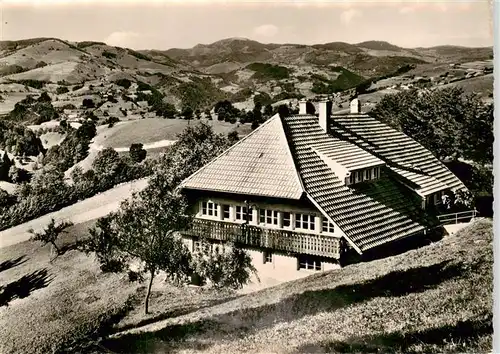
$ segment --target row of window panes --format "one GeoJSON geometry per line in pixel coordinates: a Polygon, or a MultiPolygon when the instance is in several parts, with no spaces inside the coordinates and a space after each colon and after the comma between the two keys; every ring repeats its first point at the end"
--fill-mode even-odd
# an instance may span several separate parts
{"type": "Polygon", "coordinates": [[[356,171],[350,174],[349,179],[349,183],[352,184],[359,182],[365,181],[367,180],[378,179],[380,175],[380,172],[379,167],[376,167],[372,169],[367,169],[359,171],[356,171]]]}
{"type": "Polygon", "coordinates": [[[320,260],[313,257],[303,255],[298,257],[298,269],[315,270],[321,270],[321,262],[320,260]]]}
{"type": "Polygon", "coordinates": [[[218,205],[216,203],[210,202],[202,202],[202,215],[214,216],[218,216],[218,212],[217,209],[218,205]]]}
{"type": "MultiPolygon", "coordinates": [[[[315,216],[311,214],[295,213],[295,228],[315,231],[315,216]]],[[[273,225],[278,226],[279,215],[277,210],[265,209],[259,209],[259,222],[262,224],[273,225]]],[[[235,206],[235,219],[239,221],[246,221],[248,216],[249,222],[253,222],[253,216],[251,212],[247,213],[247,208],[244,206],[235,206]]],[[[218,204],[211,202],[202,202],[202,215],[207,216],[218,216],[217,211],[218,204]]],[[[323,218],[322,227],[322,231],[332,233],[334,232],[334,227],[332,223],[325,218],[323,218]]],[[[291,226],[291,212],[283,212],[283,227],[288,228],[291,226]]],[[[223,219],[230,219],[230,206],[226,204],[222,205],[223,219]]]]}

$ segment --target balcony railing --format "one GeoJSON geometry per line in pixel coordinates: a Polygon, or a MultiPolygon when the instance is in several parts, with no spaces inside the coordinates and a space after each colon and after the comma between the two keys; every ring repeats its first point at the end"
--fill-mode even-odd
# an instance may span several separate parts
{"type": "Polygon", "coordinates": [[[443,225],[452,224],[465,223],[470,221],[476,217],[477,217],[479,213],[475,209],[473,210],[465,211],[461,212],[439,215],[438,218],[441,224],[443,225]]]}
{"type": "Polygon", "coordinates": [[[236,243],[251,246],[269,248],[282,251],[313,255],[334,258],[339,258],[341,251],[341,242],[339,238],[323,235],[300,233],[287,230],[262,228],[258,226],[235,224],[227,222],[198,219],[194,219],[192,226],[189,230],[183,232],[186,236],[203,237],[214,240],[227,241],[232,241],[236,243]]]}

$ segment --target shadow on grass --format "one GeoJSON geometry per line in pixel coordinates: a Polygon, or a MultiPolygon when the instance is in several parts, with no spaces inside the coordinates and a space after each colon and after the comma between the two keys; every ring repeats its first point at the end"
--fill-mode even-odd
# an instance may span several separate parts
{"type": "Polygon", "coordinates": [[[492,316],[489,315],[484,318],[457,322],[455,325],[446,325],[425,330],[406,333],[396,332],[377,334],[355,337],[351,337],[344,341],[327,342],[323,342],[315,344],[308,344],[297,348],[296,353],[410,353],[419,352],[426,353],[439,351],[443,350],[449,352],[469,352],[474,349],[482,351],[488,348],[476,348],[481,345],[478,343],[480,338],[493,334],[492,316]],[[449,350],[444,350],[447,346],[449,350]]]}
{"type": "Polygon", "coordinates": [[[309,290],[299,294],[295,294],[276,303],[253,308],[242,309],[190,323],[169,326],[155,332],[128,334],[117,338],[109,339],[102,343],[106,347],[115,352],[133,352],[144,353],[153,351],[160,345],[163,350],[194,345],[198,342],[191,340],[187,341],[188,337],[198,335],[203,333],[205,338],[213,341],[215,336],[243,337],[257,330],[273,326],[277,323],[294,321],[306,316],[326,311],[333,311],[356,303],[360,303],[378,297],[398,297],[413,293],[418,293],[435,288],[443,282],[459,277],[465,272],[461,264],[455,264],[445,261],[431,266],[414,268],[403,271],[395,271],[375,279],[360,283],[338,286],[332,289],[309,290]]]}
{"type": "Polygon", "coordinates": [[[29,296],[34,291],[45,287],[49,285],[53,278],[49,274],[46,268],[36,271],[24,276],[19,279],[4,286],[0,286],[0,306],[7,306],[9,302],[17,298],[25,298],[29,296]]]}
{"type": "Polygon", "coordinates": [[[129,329],[136,328],[170,318],[173,318],[189,314],[204,308],[215,306],[219,304],[231,301],[242,296],[243,295],[237,295],[235,296],[227,297],[220,299],[208,300],[203,303],[203,305],[194,305],[182,307],[175,308],[169,311],[163,312],[144,319],[136,323],[126,325],[116,329],[111,333],[120,331],[124,331],[129,329]]]}
{"type": "Polygon", "coordinates": [[[17,258],[8,260],[1,263],[0,264],[0,272],[1,272],[5,271],[14,267],[22,264],[26,262],[29,259],[24,255],[17,258]]]}

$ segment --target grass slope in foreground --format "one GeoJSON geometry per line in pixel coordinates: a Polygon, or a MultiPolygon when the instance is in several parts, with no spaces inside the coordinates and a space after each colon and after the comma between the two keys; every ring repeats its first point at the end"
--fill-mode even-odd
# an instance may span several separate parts
{"type": "Polygon", "coordinates": [[[434,244],[393,257],[366,263],[348,266],[343,269],[319,274],[271,288],[218,305],[137,329],[121,336],[105,341],[102,345],[115,352],[131,352],[150,353],[203,351],[217,353],[262,352],[296,353],[313,352],[358,352],[367,353],[412,352],[416,353],[437,352],[485,352],[491,350],[492,321],[492,222],[483,220],[434,244]]]}
{"type": "MultiPolygon", "coordinates": [[[[75,352],[76,348],[67,347],[72,341],[81,344],[96,342],[99,337],[115,333],[111,338],[86,348],[83,352],[106,352],[103,346],[120,353],[154,353],[203,351],[217,353],[262,352],[296,353],[313,352],[407,352],[485,352],[491,350],[492,321],[492,222],[480,220],[473,225],[432,245],[390,258],[348,266],[341,270],[316,274],[298,281],[287,283],[245,296],[238,296],[191,288],[174,288],[158,277],[153,287],[151,303],[152,315],[142,315],[142,297],[145,286],[128,282],[125,275],[107,275],[100,272],[94,259],[71,249],[50,264],[50,247],[42,247],[29,241],[0,249],[0,323],[0,353],[75,352]]],[[[74,226],[63,241],[67,245],[86,234],[90,222],[74,226]]]]}

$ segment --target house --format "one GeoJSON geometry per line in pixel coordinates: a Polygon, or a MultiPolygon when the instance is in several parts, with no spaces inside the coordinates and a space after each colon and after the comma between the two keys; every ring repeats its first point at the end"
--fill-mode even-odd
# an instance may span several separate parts
{"type": "Polygon", "coordinates": [[[250,134],[181,183],[181,187],[188,198],[196,216],[192,227],[182,234],[192,251],[199,247],[199,237],[208,237],[214,242],[236,241],[248,250],[258,270],[286,274],[299,271],[332,269],[340,266],[342,257],[350,252],[361,254],[374,252],[383,247],[390,247],[397,241],[411,237],[421,237],[438,224],[433,211],[434,205],[441,203],[443,195],[466,189],[461,181],[420,144],[402,133],[361,112],[360,102],[356,99],[350,103],[350,113],[331,115],[331,102],[320,101],[318,116],[306,114],[306,101],[299,102],[299,114],[285,117],[275,115],[250,134]]]}

